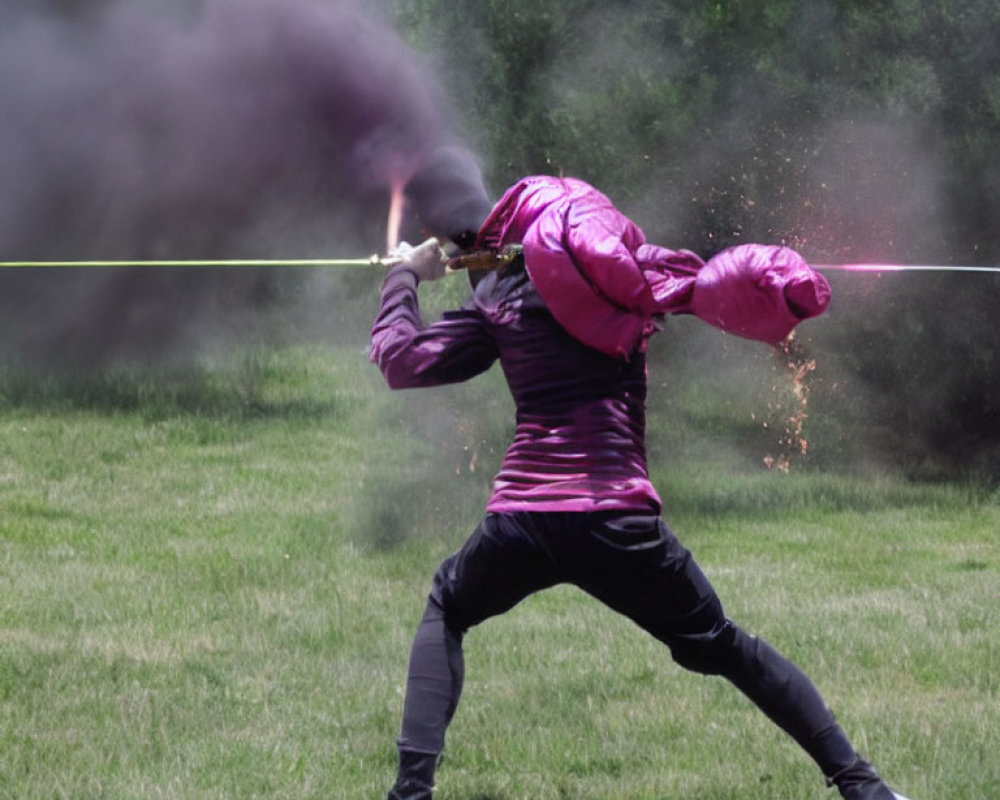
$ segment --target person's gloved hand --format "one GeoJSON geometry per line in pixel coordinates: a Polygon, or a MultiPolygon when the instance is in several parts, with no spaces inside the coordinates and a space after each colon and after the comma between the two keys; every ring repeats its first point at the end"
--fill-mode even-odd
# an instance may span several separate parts
{"type": "Polygon", "coordinates": [[[389,255],[400,260],[400,265],[413,271],[421,281],[432,281],[444,277],[447,257],[435,238],[431,238],[414,247],[405,242],[401,242],[389,255]]]}

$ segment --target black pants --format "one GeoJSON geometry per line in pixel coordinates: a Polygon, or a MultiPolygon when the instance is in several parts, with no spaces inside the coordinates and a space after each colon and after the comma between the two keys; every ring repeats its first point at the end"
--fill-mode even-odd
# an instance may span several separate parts
{"type": "Polygon", "coordinates": [[[532,593],[560,583],[574,584],[636,623],[669,647],[674,660],[687,670],[726,677],[808,752],[827,776],[833,775],[851,764],[857,755],[808,677],[764,641],[749,635],[726,618],[719,597],[688,551],[657,516],[605,512],[597,513],[520,512],[487,515],[462,548],[440,565],[411,652],[400,742],[401,749],[437,754],[443,749],[446,729],[458,704],[463,680],[462,637],[469,628],[506,611],[532,593]]]}

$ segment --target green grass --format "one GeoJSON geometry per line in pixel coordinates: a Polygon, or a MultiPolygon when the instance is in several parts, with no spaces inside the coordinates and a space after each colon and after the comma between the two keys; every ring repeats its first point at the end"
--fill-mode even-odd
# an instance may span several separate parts
{"type": "MultiPolygon", "coordinates": [[[[389,393],[359,347],[327,350],[305,346],[206,360],[195,371],[126,370],[59,380],[8,371],[0,376],[0,798],[370,798],[383,796],[391,780],[407,652],[433,569],[477,521],[510,423],[499,375],[432,393],[389,393]]],[[[1000,497],[977,485],[913,485],[890,477],[862,478],[797,469],[787,476],[759,470],[717,441],[711,455],[658,410],[652,416],[654,473],[666,505],[665,516],[709,573],[734,618],[769,639],[811,674],[858,743],[913,800],[993,800],[1000,795],[1000,497]]],[[[467,636],[467,685],[439,777],[439,800],[725,800],[830,798],[812,765],[726,684],[680,671],[663,648],[573,589],[562,587],[535,597],[467,636]]]]}

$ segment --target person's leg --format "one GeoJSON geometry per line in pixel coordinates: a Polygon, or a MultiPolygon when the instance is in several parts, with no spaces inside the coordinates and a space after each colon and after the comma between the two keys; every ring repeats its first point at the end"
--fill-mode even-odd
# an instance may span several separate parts
{"type": "Polygon", "coordinates": [[[584,542],[577,538],[572,581],[667,644],[677,664],[689,670],[726,677],[808,753],[831,782],[850,800],[893,800],[893,796],[870,767],[858,755],[810,679],[799,669],[763,640],[749,635],[727,619],[715,590],[687,550],[659,518],[650,515],[597,518],[584,542]]]}
{"type": "Polygon", "coordinates": [[[387,800],[430,800],[437,764],[444,745],[444,734],[458,704],[464,677],[461,635],[449,629],[445,622],[444,613],[437,601],[431,596],[416,632],[410,654],[401,732],[397,741],[398,755],[397,778],[387,800]]]}
{"type": "Polygon", "coordinates": [[[437,570],[424,614],[416,632],[410,654],[401,730],[398,741],[399,765],[396,784],[390,792],[388,800],[430,800],[436,766],[444,746],[446,730],[458,705],[464,679],[462,641],[465,631],[490,617],[508,610],[530,594],[559,581],[552,564],[531,533],[530,515],[501,515],[489,514],[459,551],[444,561],[437,570]]]}
{"type": "Polygon", "coordinates": [[[793,738],[818,765],[830,786],[836,786],[845,800],[902,800],[890,790],[872,766],[859,755],[825,703],[816,687],[805,673],[764,640],[748,634],[730,622],[729,631],[718,639],[716,644],[706,650],[691,652],[683,645],[674,649],[674,657],[682,666],[707,674],[718,674],[728,679],[776,724],[793,738]]]}
{"type": "Polygon", "coordinates": [[[401,749],[438,755],[444,747],[444,733],[458,705],[464,678],[464,664],[461,634],[447,627],[443,610],[438,602],[432,596],[428,601],[412,643],[409,662],[401,732],[398,742],[401,749]]]}
{"type": "MultiPolygon", "coordinates": [[[[729,680],[774,722],[787,733],[812,757],[832,785],[838,776],[843,777],[859,761],[859,756],[808,676],[763,639],[750,635],[730,622],[731,633],[720,638],[715,652],[708,655],[706,664],[702,659],[706,656],[697,656],[693,667],[701,672],[721,675],[729,680]]],[[[884,800],[892,800],[891,795],[886,795],[884,800]]]]}

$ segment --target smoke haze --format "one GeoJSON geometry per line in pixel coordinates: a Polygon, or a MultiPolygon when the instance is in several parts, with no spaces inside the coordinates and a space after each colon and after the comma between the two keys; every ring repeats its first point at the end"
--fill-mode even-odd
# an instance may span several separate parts
{"type": "MultiPolygon", "coordinates": [[[[208,0],[203,4],[158,11],[153,4],[121,3],[82,16],[0,11],[0,214],[0,260],[57,260],[345,257],[369,254],[383,247],[389,184],[422,175],[420,199],[409,203],[408,234],[421,227],[446,235],[475,219],[487,201],[477,163],[460,147],[446,102],[421,62],[374,12],[340,0],[208,0]],[[435,205],[437,180],[463,199],[458,208],[435,205]]],[[[40,362],[94,363],[123,354],[144,357],[171,346],[192,347],[209,326],[273,293],[274,273],[214,268],[199,270],[7,270],[0,273],[0,311],[5,356],[40,362]]],[[[340,277],[327,274],[298,279],[336,282],[340,277]]]]}
{"type": "MultiPolygon", "coordinates": [[[[975,174],[960,171],[962,147],[958,134],[971,122],[964,104],[972,96],[995,98],[995,25],[955,23],[943,34],[932,9],[906,15],[910,39],[896,49],[877,47],[861,31],[884,24],[863,8],[853,18],[829,0],[784,7],[781,25],[761,25],[755,5],[719,6],[719,19],[729,14],[732,27],[684,30],[677,20],[696,27],[707,18],[670,4],[643,3],[633,16],[619,7],[595,9],[553,45],[564,49],[549,58],[543,101],[551,118],[566,120],[572,134],[551,140],[551,170],[579,176],[601,175],[601,186],[659,245],[692,249],[707,257],[724,247],[749,241],[782,242],[794,247],[815,263],[865,261],[920,264],[992,264],[997,250],[995,231],[982,222],[997,200],[992,159],[975,174]],[[854,46],[831,47],[826,37],[854,46]]],[[[817,463],[903,462],[916,474],[963,469],[981,457],[984,472],[1000,475],[1000,416],[997,411],[995,362],[997,275],[835,275],[832,312],[801,327],[798,336],[817,360],[809,424],[829,445],[812,454],[817,463]]],[[[692,362],[694,376],[719,375],[739,403],[742,387],[770,366],[767,352],[728,344],[735,355],[728,358],[708,333],[671,319],[665,341],[652,346],[655,365],[675,376],[692,362]]],[[[996,142],[970,127],[967,141],[996,142]]]]}

